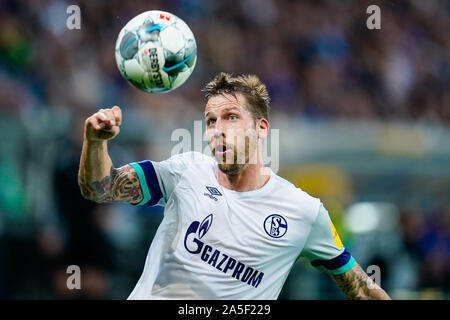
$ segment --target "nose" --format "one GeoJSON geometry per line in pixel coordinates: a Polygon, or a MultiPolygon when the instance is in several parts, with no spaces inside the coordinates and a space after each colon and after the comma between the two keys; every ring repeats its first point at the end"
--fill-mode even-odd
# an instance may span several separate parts
{"type": "Polygon", "coordinates": [[[213,134],[215,139],[221,138],[225,138],[225,129],[223,123],[220,119],[217,119],[214,125],[214,130],[213,134]]]}

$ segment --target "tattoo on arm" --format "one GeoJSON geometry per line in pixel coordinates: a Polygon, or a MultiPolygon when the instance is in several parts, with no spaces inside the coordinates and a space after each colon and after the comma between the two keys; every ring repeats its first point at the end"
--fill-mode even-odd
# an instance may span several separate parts
{"type": "Polygon", "coordinates": [[[332,278],[343,292],[347,299],[355,300],[362,299],[375,299],[388,300],[390,299],[386,292],[382,289],[370,278],[368,276],[356,262],[354,267],[348,271],[342,274],[336,275],[331,275],[332,278]]]}
{"type": "Polygon", "coordinates": [[[95,181],[91,183],[87,183],[80,175],[78,176],[80,189],[83,196],[88,199],[101,203],[108,202],[120,202],[139,203],[143,197],[138,177],[136,172],[130,165],[126,165],[120,168],[115,168],[111,167],[110,171],[110,175],[105,177],[99,181],[95,181]]]}

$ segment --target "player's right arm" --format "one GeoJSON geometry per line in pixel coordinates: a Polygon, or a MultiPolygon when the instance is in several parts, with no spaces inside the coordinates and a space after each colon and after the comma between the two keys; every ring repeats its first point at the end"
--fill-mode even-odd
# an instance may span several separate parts
{"type": "Polygon", "coordinates": [[[87,199],[100,203],[111,202],[125,202],[136,204],[142,201],[143,196],[136,170],[130,165],[126,165],[115,169],[108,153],[107,142],[115,137],[119,134],[122,121],[122,113],[119,107],[115,106],[110,109],[101,109],[90,117],[86,119],[84,129],[84,137],[78,177],[78,182],[82,196],[87,199]]]}

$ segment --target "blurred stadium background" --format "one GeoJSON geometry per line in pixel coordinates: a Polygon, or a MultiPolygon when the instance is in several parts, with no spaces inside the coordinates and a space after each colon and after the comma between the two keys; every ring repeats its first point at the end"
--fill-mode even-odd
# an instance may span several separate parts
{"type": "MultiPolygon", "coordinates": [[[[144,208],[121,204],[98,205],[81,198],[77,184],[77,175],[84,119],[98,109],[118,105],[124,109],[124,124],[120,135],[109,147],[115,166],[142,159],[162,160],[168,157],[175,143],[169,139],[174,128],[193,130],[193,120],[201,120],[203,107],[201,87],[219,71],[257,74],[268,86],[272,98],[271,127],[280,129],[280,174],[324,202],[344,242],[363,267],[378,265],[381,271],[381,286],[395,299],[450,299],[450,2],[445,0],[377,1],[282,1],[276,0],[208,1],[204,0],[124,1],[18,1],[2,0],[0,7],[0,299],[125,299],[140,277],[150,243],[162,216],[162,207],[144,208]],[[126,22],[139,13],[154,9],[169,11],[184,19],[191,27],[197,39],[198,61],[194,74],[182,87],[167,95],[151,95],[138,91],[121,78],[114,61],[114,47],[117,34],[126,22]],[[81,268],[82,290],[68,290],[66,268],[73,263],[81,268]],[[66,29],[67,7],[75,3],[81,7],[81,30],[66,29]],[[381,7],[381,30],[368,30],[366,8],[373,3],[381,7]]],[[[341,299],[345,298],[329,277],[299,260],[294,266],[279,299],[341,299]]]]}

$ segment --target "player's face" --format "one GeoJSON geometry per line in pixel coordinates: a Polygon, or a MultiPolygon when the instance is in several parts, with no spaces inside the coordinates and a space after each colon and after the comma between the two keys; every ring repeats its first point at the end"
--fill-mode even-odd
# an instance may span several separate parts
{"type": "Polygon", "coordinates": [[[211,97],[208,101],[205,110],[206,134],[209,145],[218,162],[219,169],[223,172],[229,175],[237,175],[243,170],[255,153],[257,145],[255,119],[245,106],[246,104],[246,98],[240,93],[236,93],[236,97],[229,94],[222,94],[211,97]]]}

